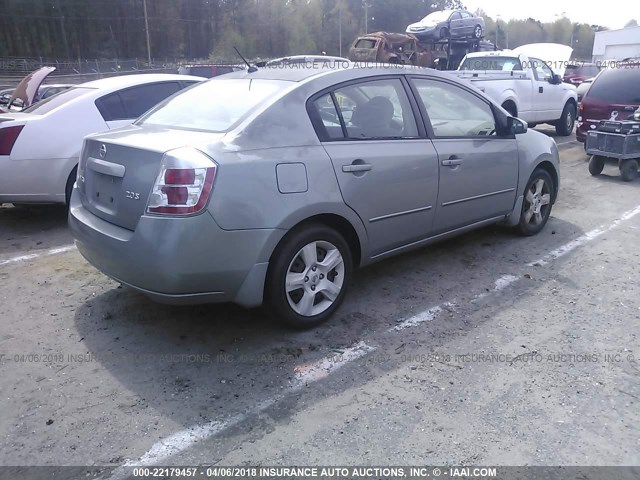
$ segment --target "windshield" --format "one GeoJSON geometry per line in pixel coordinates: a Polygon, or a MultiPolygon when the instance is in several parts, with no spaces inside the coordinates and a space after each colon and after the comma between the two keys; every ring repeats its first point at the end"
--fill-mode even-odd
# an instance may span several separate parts
{"type": "Polygon", "coordinates": [[[590,99],[600,100],[609,104],[640,105],[640,71],[637,67],[606,70],[601,73],[593,83],[589,90],[588,95],[590,99]]]}
{"type": "Polygon", "coordinates": [[[265,102],[268,98],[290,86],[290,82],[277,80],[251,79],[218,79],[205,82],[187,90],[167,100],[139,120],[136,125],[149,124],[186,129],[192,129],[215,132],[225,132],[250,112],[265,102]]]}
{"type": "Polygon", "coordinates": [[[520,60],[516,57],[505,57],[487,56],[475,57],[476,56],[466,58],[459,68],[459,70],[474,70],[497,71],[522,71],[522,66],[520,60]]]}
{"type": "Polygon", "coordinates": [[[94,89],[83,87],[73,87],[51,96],[22,111],[26,113],[45,114],[59,107],[64,104],[81,96],[93,90],[94,89]]]}
{"type": "Polygon", "coordinates": [[[437,23],[442,22],[448,20],[452,12],[450,11],[437,11],[439,12],[434,12],[430,14],[422,19],[421,23],[437,23]]]}

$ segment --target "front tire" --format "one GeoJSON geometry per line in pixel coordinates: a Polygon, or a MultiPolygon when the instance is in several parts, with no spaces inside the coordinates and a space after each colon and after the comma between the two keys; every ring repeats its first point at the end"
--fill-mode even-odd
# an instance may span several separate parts
{"type": "Polygon", "coordinates": [[[588,167],[589,171],[592,176],[597,176],[601,174],[604,168],[605,164],[605,158],[597,155],[593,155],[590,160],[588,167]]]}
{"type": "Polygon", "coordinates": [[[556,133],[561,136],[569,136],[573,133],[574,125],[575,127],[576,110],[575,106],[569,101],[565,106],[562,113],[561,117],[556,123],[556,133]]]}
{"type": "Polygon", "coordinates": [[[548,172],[544,169],[538,168],[532,174],[525,190],[524,199],[519,223],[517,229],[522,236],[531,236],[540,232],[546,225],[552,209],[552,202],[555,195],[555,189],[553,180],[548,172]]]}
{"type": "Polygon", "coordinates": [[[450,37],[449,29],[445,27],[440,30],[440,39],[446,39],[450,37]]]}
{"type": "Polygon", "coordinates": [[[638,161],[633,159],[629,160],[625,160],[620,163],[619,168],[623,181],[630,182],[636,179],[638,175],[638,161]]]}
{"type": "Polygon", "coordinates": [[[291,232],[278,247],[270,263],[265,289],[265,302],[271,314],[279,321],[289,326],[299,329],[312,328],[322,323],[335,313],[344,299],[353,272],[352,255],[348,244],[337,231],[320,224],[304,225],[291,232]]]}

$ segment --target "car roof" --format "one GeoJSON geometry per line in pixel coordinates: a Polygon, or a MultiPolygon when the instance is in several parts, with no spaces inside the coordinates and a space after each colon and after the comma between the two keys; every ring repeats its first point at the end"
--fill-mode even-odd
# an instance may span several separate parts
{"type": "Polygon", "coordinates": [[[432,76],[451,78],[451,76],[436,70],[417,66],[350,62],[336,64],[328,61],[325,67],[319,63],[312,65],[288,64],[259,68],[254,72],[242,71],[227,74],[210,81],[222,81],[230,79],[254,79],[277,80],[295,82],[301,82],[322,76],[335,76],[337,82],[348,79],[355,79],[372,76],[407,74],[428,74],[432,76]]]}
{"type": "Polygon", "coordinates": [[[77,85],[86,88],[109,89],[116,89],[156,82],[167,81],[180,81],[191,80],[200,81],[207,80],[202,77],[173,74],[132,74],[130,75],[121,75],[87,82],[77,85]]]}

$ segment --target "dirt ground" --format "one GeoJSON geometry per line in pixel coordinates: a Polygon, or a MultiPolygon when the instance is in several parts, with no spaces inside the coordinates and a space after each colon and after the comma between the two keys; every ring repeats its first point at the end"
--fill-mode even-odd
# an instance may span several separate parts
{"type": "Polygon", "coordinates": [[[603,177],[591,178],[582,147],[569,142],[561,147],[562,186],[547,229],[534,238],[521,238],[500,227],[488,228],[389,260],[359,272],[342,309],[332,321],[310,332],[293,332],[271,322],[261,309],[248,311],[231,305],[171,307],[156,304],[114,283],[88,265],[75,249],[55,251],[72,243],[63,209],[50,207],[0,207],[0,465],[122,465],[126,464],[329,465],[640,465],[640,253],[636,246],[640,225],[640,182],[622,183],[615,167],[608,166],[603,177]]]}

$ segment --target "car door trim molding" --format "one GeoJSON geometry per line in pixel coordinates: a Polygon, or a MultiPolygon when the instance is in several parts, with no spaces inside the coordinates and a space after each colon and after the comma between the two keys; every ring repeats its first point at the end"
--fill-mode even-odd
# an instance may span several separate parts
{"type": "Polygon", "coordinates": [[[427,207],[422,207],[410,210],[398,212],[382,216],[376,217],[369,219],[369,222],[372,223],[397,217],[420,212],[431,210],[434,206],[425,206],[427,207]]]}
{"type": "Polygon", "coordinates": [[[512,192],[516,190],[515,188],[507,189],[489,193],[461,199],[443,203],[442,204],[443,207],[449,206],[465,202],[479,199],[483,198],[497,195],[512,192]]]}

